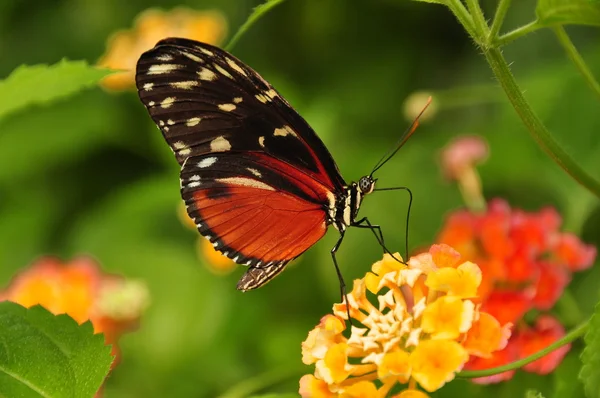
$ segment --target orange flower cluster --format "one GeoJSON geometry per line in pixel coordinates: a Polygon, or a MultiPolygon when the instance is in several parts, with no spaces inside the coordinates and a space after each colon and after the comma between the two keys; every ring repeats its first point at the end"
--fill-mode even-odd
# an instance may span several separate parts
{"type": "Polygon", "coordinates": [[[471,262],[461,262],[459,253],[446,245],[433,245],[429,252],[412,257],[406,265],[395,260],[388,254],[372,266],[372,272],[355,281],[352,292],[348,296],[349,312],[355,323],[360,323],[363,327],[351,326],[348,337],[344,335],[348,309],[346,303],[334,304],[333,315],[326,315],[302,344],[303,363],[316,365],[314,374],[304,375],[300,381],[300,393],[302,397],[324,398],[335,397],[386,397],[398,383],[410,386],[394,398],[427,397],[425,393],[416,389],[417,382],[424,390],[431,392],[440,388],[461,370],[470,357],[491,357],[493,352],[504,348],[510,335],[510,324],[502,325],[492,315],[480,311],[475,302],[482,276],[479,267],[471,262]],[[376,303],[369,299],[370,294],[376,296],[376,303]]]}
{"type": "MultiPolygon", "coordinates": [[[[541,315],[532,327],[520,321],[527,311],[534,309],[544,311],[552,308],[570,281],[572,272],[583,270],[591,266],[595,259],[596,248],[582,243],[574,234],[560,232],[561,218],[553,208],[546,208],[536,213],[529,213],[511,208],[505,201],[497,199],[490,202],[485,213],[476,213],[465,210],[455,212],[450,215],[437,240],[456,248],[464,258],[477,263],[481,268],[483,276],[480,292],[481,308],[503,323],[515,323],[517,326],[505,349],[486,359],[478,358],[469,362],[465,368],[473,370],[499,366],[529,355],[549,345],[564,335],[564,330],[561,324],[550,315],[541,315]]],[[[565,346],[523,368],[528,371],[545,374],[555,369],[570,348],[565,346]]],[[[476,380],[482,383],[495,382],[511,378],[514,372],[507,372],[502,374],[476,380]]]]}
{"type": "Polygon", "coordinates": [[[114,69],[121,69],[126,71],[107,76],[101,84],[106,88],[117,90],[123,90],[134,86],[134,72],[137,61],[143,52],[153,47],[159,40],[169,37],[182,37],[213,44],[219,44],[225,36],[227,29],[227,22],[221,13],[217,11],[196,11],[181,7],[168,12],[164,12],[156,9],[149,9],[140,14],[137,18],[133,29],[116,32],[108,41],[107,50],[98,62],[98,66],[114,69]]]}
{"type": "Polygon", "coordinates": [[[8,300],[26,307],[41,305],[49,311],[57,315],[66,313],[80,324],[90,320],[96,333],[103,333],[107,344],[113,344],[113,355],[118,356],[117,342],[122,333],[136,328],[140,317],[148,302],[148,294],[144,285],[112,275],[103,274],[97,264],[89,258],[77,258],[66,264],[53,257],[43,257],[28,268],[15,276],[6,290],[0,292],[0,301],[8,300]]]}

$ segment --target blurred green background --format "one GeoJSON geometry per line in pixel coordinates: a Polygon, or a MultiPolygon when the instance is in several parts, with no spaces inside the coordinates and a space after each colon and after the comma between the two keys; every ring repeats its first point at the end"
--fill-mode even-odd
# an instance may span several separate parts
{"type": "MultiPolygon", "coordinates": [[[[176,214],[180,201],[177,163],[134,92],[110,93],[96,88],[50,106],[39,106],[12,115],[0,123],[0,284],[5,287],[14,273],[42,255],[53,254],[67,260],[78,254],[92,254],[106,271],[142,280],[148,285],[152,302],[137,331],[120,339],[124,358],[106,382],[105,397],[216,397],[241,383],[272,379],[284,380],[265,389],[269,392],[296,392],[299,376],[314,369],[301,366],[300,342],[339,297],[338,281],[328,253],[338,236],[332,231],[267,287],[244,294],[234,289],[243,267],[229,276],[215,276],[204,267],[195,250],[196,234],[183,226],[176,214]]],[[[556,206],[564,218],[566,228],[597,246],[600,242],[600,210],[597,199],[574,182],[538,148],[497,85],[489,69],[467,35],[444,7],[401,0],[349,1],[289,0],[271,11],[240,40],[232,52],[272,83],[312,125],[331,151],[347,182],[367,173],[410,123],[403,115],[404,99],[417,90],[432,91],[439,110],[432,119],[424,123],[405,147],[378,174],[380,186],[409,186],[415,195],[409,239],[412,250],[432,243],[448,212],[463,205],[456,186],[443,180],[439,167],[439,150],[453,137],[464,134],[482,134],[490,144],[491,156],[481,170],[486,198],[504,197],[514,206],[534,211],[545,205],[556,206]]],[[[115,30],[131,28],[136,15],[151,6],[168,10],[181,4],[198,10],[217,9],[224,14],[233,33],[259,2],[246,0],[182,1],[2,0],[0,6],[0,76],[5,77],[20,64],[54,63],[65,57],[95,63],[105,50],[106,40],[115,30]]],[[[597,100],[567,58],[550,31],[539,31],[509,45],[504,52],[528,100],[563,146],[595,177],[600,179],[600,114],[597,100]]],[[[551,396],[578,396],[580,391],[559,395],[562,378],[576,378],[580,345],[576,344],[555,376],[542,377],[519,372],[510,383],[482,388],[461,379],[433,396],[492,394],[496,396],[521,396],[531,387],[551,396]]],[[[382,226],[389,248],[403,252],[407,195],[388,192],[371,195],[360,212],[382,226]]],[[[382,252],[369,230],[350,230],[337,256],[347,282],[363,275],[382,252]]],[[[600,271],[596,267],[575,276],[569,290],[585,316],[599,299],[600,271]]],[[[569,27],[568,31],[593,71],[600,71],[600,46],[598,31],[588,27],[569,27]]],[[[535,1],[513,1],[504,31],[534,19],[535,1]]],[[[496,1],[482,1],[487,15],[492,15],[496,1]]]]}

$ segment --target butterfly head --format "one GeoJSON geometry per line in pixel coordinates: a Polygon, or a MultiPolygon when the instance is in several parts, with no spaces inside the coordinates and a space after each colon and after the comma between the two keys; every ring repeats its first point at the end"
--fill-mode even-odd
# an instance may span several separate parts
{"type": "Polygon", "coordinates": [[[369,175],[361,177],[358,183],[358,187],[359,189],[363,195],[369,194],[374,191],[376,179],[369,175]]]}

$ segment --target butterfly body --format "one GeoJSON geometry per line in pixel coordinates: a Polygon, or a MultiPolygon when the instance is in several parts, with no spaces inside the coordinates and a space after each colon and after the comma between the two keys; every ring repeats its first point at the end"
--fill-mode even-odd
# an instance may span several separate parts
{"type": "Polygon", "coordinates": [[[370,176],[363,177],[357,182],[346,184],[327,148],[308,124],[273,87],[249,67],[228,53],[216,47],[186,39],[170,38],[161,41],[152,49],[142,55],[137,65],[136,80],[139,95],[181,165],[180,188],[189,215],[195,222],[199,231],[217,250],[237,263],[250,266],[236,287],[244,291],[260,287],[281,272],[287,263],[300,255],[323,237],[331,224],[341,233],[337,248],[347,227],[357,225],[356,219],[363,197],[373,191],[375,180],[370,176]]]}

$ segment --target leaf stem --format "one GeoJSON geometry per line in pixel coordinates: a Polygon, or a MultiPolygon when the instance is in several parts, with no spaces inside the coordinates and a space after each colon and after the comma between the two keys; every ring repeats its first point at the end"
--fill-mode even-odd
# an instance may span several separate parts
{"type": "Polygon", "coordinates": [[[539,146],[560,166],[572,177],[582,185],[597,196],[600,197],[600,182],[595,179],[579,166],[571,157],[555,140],[539,118],[531,108],[525,99],[511,72],[509,67],[499,48],[489,48],[484,50],[484,54],[493,72],[519,116],[539,146]]]}
{"type": "Polygon", "coordinates": [[[507,12],[511,2],[511,0],[500,0],[497,7],[493,22],[487,37],[487,43],[492,44],[496,40],[505,18],[507,12]]]}
{"type": "Polygon", "coordinates": [[[513,30],[505,34],[500,36],[495,40],[491,43],[494,47],[498,47],[503,46],[509,43],[514,40],[543,27],[543,26],[539,24],[537,20],[536,20],[513,30]]]}
{"type": "Polygon", "coordinates": [[[572,330],[560,339],[547,347],[527,357],[511,363],[509,364],[493,368],[474,371],[464,371],[457,374],[458,377],[465,378],[471,378],[484,377],[518,369],[542,357],[559,348],[572,342],[583,335],[586,331],[590,322],[588,320],[572,330]]]}
{"type": "Polygon", "coordinates": [[[600,98],[600,85],[589,68],[569,37],[563,26],[555,26],[553,30],[559,42],[571,60],[575,65],[585,80],[588,85],[596,95],[600,98]]]}
{"type": "Polygon", "coordinates": [[[267,0],[266,2],[256,7],[244,23],[237,31],[224,48],[225,50],[230,51],[234,47],[237,42],[255,22],[259,20],[260,18],[277,5],[283,2],[285,0],[267,0]]]}

